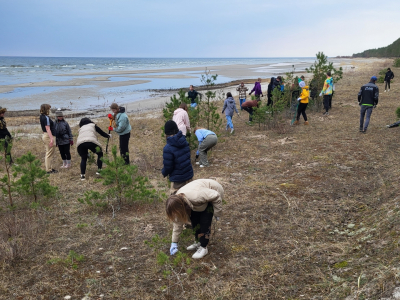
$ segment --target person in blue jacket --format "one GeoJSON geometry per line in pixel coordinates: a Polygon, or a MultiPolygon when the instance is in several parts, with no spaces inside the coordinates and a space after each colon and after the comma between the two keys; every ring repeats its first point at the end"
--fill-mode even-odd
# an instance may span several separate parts
{"type": "Polygon", "coordinates": [[[186,138],[178,128],[177,124],[174,121],[170,120],[165,123],[164,130],[167,143],[163,149],[163,168],[161,172],[164,177],[169,176],[169,180],[171,181],[171,188],[170,193],[172,194],[185,185],[193,180],[193,176],[194,174],[191,162],[190,153],[190,148],[186,138]]]}
{"type": "Polygon", "coordinates": [[[115,132],[120,136],[119,141],[120,151],[121,157],[123,157],[126,165],[129,165],[129,144],[131,128],[127,114],[125,112],[125,107],[119,107],[116,103],[112,103],[110,108],[114,114],[113,118],[115,125],[115,127],[110,126],[108,129],[115,132]]]}
{"type": "Polygon", "coordinates": [[[201,168],[209,166],[207,155],[208,150],[209,150],[216,145],[218,140],[216,134],[208,129],[196,127],[195,130],[195,134],[198,140],[199,144],[196,157],[199,156],[200,158],[199,162],[196,162],[196,164],[199,164],[201,168]]]}

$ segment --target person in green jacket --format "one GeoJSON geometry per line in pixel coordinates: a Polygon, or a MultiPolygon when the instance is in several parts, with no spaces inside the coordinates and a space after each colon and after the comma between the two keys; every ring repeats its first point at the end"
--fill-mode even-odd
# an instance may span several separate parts
{"type": "Polygon", "coordinates": [[[108,129],[115,132],[119,135],[119,141],[120,151],[121,157],[123,157],[127,166],[130,162],[129,161],[129,144],[131,128],[127,114],[125,112],[125,107],[119,107],[116,103],[112,103],[110,107],[114,115],[113,114],[114,127],[110,126],[108,129]]]}

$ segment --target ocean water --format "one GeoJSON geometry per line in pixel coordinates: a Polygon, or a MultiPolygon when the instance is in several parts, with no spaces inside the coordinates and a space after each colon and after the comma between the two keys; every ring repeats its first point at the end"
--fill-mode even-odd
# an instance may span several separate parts
{"type": "MultiPolygon", "coordinates": [[[[234,65],[244,65],[255,74],[263,78],[275,73],[287,71],[294,64],[311,64],[315,58],[110,58],[44,57],[0,57],[0,105],[5,106],[12,110],[35,109],[49,97],[56,105],[60,106],[65,102],[74,103],[79,102],[81,108],[94,108],[100,97],[107,101],[112,101],[116,99],[121,102],[130,102],[145,99],[155,94],[152,90],[186,88],[191,84],[201,85],[201,72],[197,71],[178,70],[182,68],[202,67],[234,65]],[[109,82],[136,80],[143,80],[142,84],[115,86],[105,86],[100,84],[96,86],[93,82],[84,85],[58,86],[51,85],[38,87],[22,87],[18,85],[47,81],[63,82],[84,78],[89,79],[103,77],[109,82]],[[115,71],[136,72],[131,76],[115,74],[111,75],[101,74],[102,73],[115,71]],[[145,74],[140,71],[158,70],[157,73],[145,74]],[[14,89],[5,91],[4,87],[13,85],[14,89]],[[178,69],[177,72],[170,73],[167,69],[178,69]],[[149,75],[159,75],[159,78],[149,78],[149,75]],[[172,74],[182,76],[165,77],[172,74]],[[94,73],[90,75],[83,75],[86,73],[94,73]]],[[[237,76],[218,76],[217,83],[223,83],[241,78],[237,76]]]]}

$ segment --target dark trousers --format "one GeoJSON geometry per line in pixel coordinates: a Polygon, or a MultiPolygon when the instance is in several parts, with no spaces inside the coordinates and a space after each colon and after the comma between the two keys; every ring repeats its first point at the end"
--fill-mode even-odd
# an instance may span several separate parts
{"type": "Polygon", "coordinates": [[[129,147],[130,133],[128,133],[124,135],[120,135],[120,140],[119,138],[120,145],[119,143],[120,148],[120,152],[121,156],[125,160],[125,164],[127,165],[130,163],[129,160],[129,147]]]}
{"type": "Polygon", "coordinates": [[[360,130],[365,131],[366,131],[369,124],[373,108],[372,106],[361,105],[360,116],[360,130]],[[366,118],[364,123],[364,118],[366,114],[366,118]]]}
{"type": "Polygon", "coordinates": [[[86,142],[81,144],[77,147],[78,153],[81,157],[81,162],[80,166],[81,170],[81,174],[85,174],[87,161],[88,157],[88,152],[89,150],[94,153],[96,153],[98,157],[97,159],[97,163],[98,169],[102,169],[102,162],[101,158],[103,157],[103,153],[100,147],[94,143],[90,142],[86,142]],[[98,147],[99,151],[96,151],[98,147]]]}
{"type": "Polygon", "coordinates": [[[272,95],[268,95],[267,99],[268,98],[267,106],[269,106],[273,104],[272,97],[272,95]]]}
{"type": "Polygon", "coordinates": [[[210,238],[211,232],[211,226],[213,215],[213,206],[210,202],[207,207],[204,211],[200,212],[192,211],[191,214],[190,218],[193,229],[195,236],[196,241],[200,243],[202,247],[207,247],[210,238]]]}
{"type": "Polygon", "coordinates": [[[385,90],[387,90],[387,87],[390,91],[390,79],[389,81],[385,81],[385,90]]]}
{"type": "Polygon", "coordinates": [[[2,154],[6,153],[6,160],[9,156],[9,163],[13,163],[13,161],[11,155],[11,154],[8,148],[9,146],[9,144],[7,140],[8,139],[8,135],[7,137],[0,137],[0,139],[4,139],[4,149],[1,149],[2,154]]]}
{"type": "Polygon", "coordinates": [[[325,111],[328,112],[331,106],[332,96],[333,95],[324,95],[323,99],[323,103],[325,111]]]}
{"type": "Polygon", "coordinates": [[[70,144],[65,144],[67,145],[58,145],[59,150],[62,160],[71,160],[70,148],[70,144]]]}
{"type": "Polygon", "coordinates": [[[299,105],[297,111],[297,119],[299,122],[300,116],[301,115],[302,115],[304,119],[304,121],[308,121],[307,120],[306,110],[308,103],[299,103],[299,105]]]}
{"type": "Polygon", "coordinates": [[[249,113],[249,120],[251,123],[252,119],[253,113],[253,108],[251,107],[243,107],[243,109],[249,113]]]}

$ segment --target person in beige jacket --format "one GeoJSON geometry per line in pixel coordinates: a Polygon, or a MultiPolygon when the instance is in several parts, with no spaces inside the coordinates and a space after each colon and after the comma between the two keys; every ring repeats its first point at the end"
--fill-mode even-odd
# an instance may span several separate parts
{"type": "Polygon", "coordinates": [[[88,118],[82,118],[79,124],[80,127],[77,140],[77,149],[78,153],[81,157],[81,162],[80,166],[81,170],[81,180],[85,180],[86,165],[87,163],[89,150],[94,153],[96,153],[98,157],[97,162],[98,170],[95,174],[100,175],[99,171],[102,169],[102,158],[103,154],[102,150],[102,146],[98,140],[96,133],[97,133],[106,138],[110,138],[112,136],[103,131],[88,118]]]}
{"type": "Polygon", "coordinates": [[[183,225],[189,222],[192,224],[195,236],[195,243],[186,248],[189,250],[198,250],[191,258],[200,259],[209,253],[207,247],[211,232],[211,225],[213,216],[218,220],[222,213],[222,201],[224,194],[223,187],[216,181],[209,179],[197,179],[187,184],[178,190],[175,194],[170,196],[166,202],[166,211],[168,219],[173,222],[173,228],[172,241],[170,251],[171,256],[178,252],[178,245],[179,237],[183,229],[183,225]]]}

